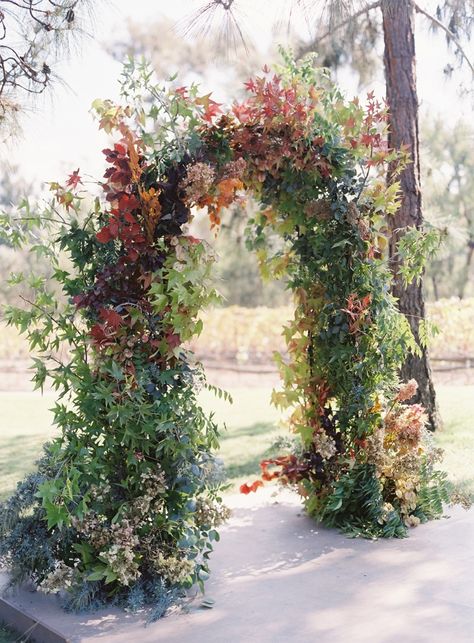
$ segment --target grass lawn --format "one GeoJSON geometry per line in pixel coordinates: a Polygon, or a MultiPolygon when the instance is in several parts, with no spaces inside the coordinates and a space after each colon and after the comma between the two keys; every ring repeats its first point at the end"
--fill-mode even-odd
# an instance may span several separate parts
{"type": "MultiPolygon", "coordinates": [[[[269,404],[271,389],[256,387],[252,388],[236,388],[230,391],[234,399],[233,406],[206,391],[201,394],[202,405],[208,410],[214,411],[217,422],[221,425],[226,424],[226,428],[222,430],[220,455],[224,460],[232,488],[258,473],[260,460],[266,456],[271,445],[278,437],[287,435],[285,429],[278,427],[279,415],[269,404]]],[[[4,497],[14,489],[17,480],[33,468],[34,462],[40,452],[41,444],[54,435],[49,408],[54,404],[54,396],[50,394],[41,395],[34,393],[0,393],[0,416],[2,420],[2,430],[0,434],[0,497],[4,497]]],[[[438,390],[439,400],[446,427],[436,435],[436,441],[445,451],[444,467],[452,481],[460,484],[467,491],[474,493],[474,386],[439,386],[438,390]]]]}

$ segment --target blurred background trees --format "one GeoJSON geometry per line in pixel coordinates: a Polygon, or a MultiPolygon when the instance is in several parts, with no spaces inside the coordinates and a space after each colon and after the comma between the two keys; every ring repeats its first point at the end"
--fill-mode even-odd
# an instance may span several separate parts
{"type": "Polygon", "coordinates": [[[461,299],[474,296],[474,128],[471,123],[459,122],[453,125],[447,124],[439,119],[426,119],[421,129],[423,180],[426,215],[429,221],[445,231],[445,239],[437,256],[432,259],[427,268],[426,287],[429,299],[457,296],[461,299]]]}

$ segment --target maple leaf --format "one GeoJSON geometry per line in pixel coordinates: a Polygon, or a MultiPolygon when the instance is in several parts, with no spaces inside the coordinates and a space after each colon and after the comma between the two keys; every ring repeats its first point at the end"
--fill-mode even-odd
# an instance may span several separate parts
{"type": "Polygon", "coordinates": [[[112,309],[101,308],[99,312],[100,316],[107,325],[114,330],[117,330],[124,322],[122,316],[112,309]]]}
{"type": "Polygon", "coordinates": [[[74,206],[73,205],[74,195],[69,191],[65,191],[57,194],[56,197],[57,198],[59,203],[66,207],[67,211],[69,208],[74,206]]]}
{"type": "Polygon", "coordinates": [[[107,333],[104,326],[101,324],[96,324],[90,329],[90,334],[95,344],[99,345],[110,344],[110,337],[107,333]]]}
{"type": "Polygon", "coordinates": [[[214,117],[222,111],[220,108],[222,104],[220,104],[215,101],[211,99],[211,94],[199,97],[195,101],[196,105],[199,105],[204,107],[203,119],[208,122],[211,122],[214,117]]]}
{"type": "Polygon", "coordinates": [[[209,105],[206,109],[204,115],[203,114],[203,119],[208,122],[211,122],[214,117],[220,113],[221,113],[220,104],[214,101],[210,100],[209,105]]]}
{"type": "Polygon", "coordinates": [[[232,111],[235,116],[240,122],[244,123],[250,119],[250,111],[248,105],[245,103],[237,104],[239,103],[234,103],[232,107],[232,111]]]}
{"type": "Polygon", "coordinates": [[[374,143],[374,136],[370,134],[363,134],[361,137],[361,143],[366,146],[369,147],[374,143]]]}
{"type": "Polygon", "coordinates": [[[256,90],[256,85],[254,79],[249,79],[249,81],[243,83],[247,91],[251,92],[255,92],[256,90]]]}
{"type": "Polygon", "coordinates": [[[72,187],[73,189],[77,189],[78,184],[82,184],[82,180],[79,174],[79,167],[78,169],[72,172],[69,176],[66,184],[68,187],[72,187]]]}

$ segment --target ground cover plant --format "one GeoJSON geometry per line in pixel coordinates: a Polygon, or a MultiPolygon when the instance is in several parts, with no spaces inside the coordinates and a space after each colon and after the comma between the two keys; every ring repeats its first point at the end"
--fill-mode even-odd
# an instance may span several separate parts
{"type": "MultiPolygon", "coordinates": [[[[16,581],[29,577],[44,591],[61,591],[68,609],[82,609],[111,601],[135,609],[153,603],[156,618],[190,585],[207,579],[209,554],[226,513],[220,498],[221,473],[211,453],[218,445],[218,427],[197,402],[197,391],[207,384],[201,367],[191,360],[183,345],[203,328],[198,313],[216,298],[209,281],[214,253],[186,230],[196,210],[206,210],[212,227],[218,230],[222,211],[251,194],[261,207],[248,224],[248,247],[256,251],[264,273],[286,276],[295,298],[294,319],[285,329],[290,362],[278,358],[284,389],[272,396],[276,406],[290,411],[289,425],[298,440],[293,451],[261,463],[263,482],[276,478],[299,489],[309,515],[358,536],[404,536],[409,526],[440,514],[447,493],[444,475],[434,469],[439,453],[425,441],[425,416],[421,406],[407,404],[417,388],[415,381],[400,385],[396,374],[408,351],[418,350],[406,321],[390,293],[391,276],[386,259],[385,216],[396,211],[398,184],[385,185],[386,164],[406,163],[404,152],[388,150],[385,142],[386,110],[370,94],[364,107],[356,100],[347,102],[310,57],[297,65],[287,56],[277,75],[268,71],[247,83],[249,98],[226,111],[194,86],[175,89],[154,84],[146,66],[130,62],[125,68],[122,87],[125,106],[97,100],[94,105],[102,128],[120,139],[104,152],[108,167],[100,186],[103,194],[90,204],[78,169],[63,183],[51,183],[52,203],[40,216],[25,215],[3,220],[9,244],[34,242],[32,251],[49,256],[63,296],[56,297],[42,278],[28,279],[36,298],[5,310],[6,321],[26,333],[32,350],[36,350],[34,382],[41,388],[48,377],[60,395],[53,414],[61,435],[48,445],[37,469],[2,507],[2,551],[16,581]],[[58,259],[59,250],[69,256],[67,266],[58,259]]],[[[422,271],[424,250],[434,245],[432,234],[411,229],[400,243],[403,275],[409,282],[422,271]]],[[[264,483],[259,479],[241,489],[248,493],[264,483]]],[[[11,283],[22,283],[24,275],[13,275],[11,283]]]]}

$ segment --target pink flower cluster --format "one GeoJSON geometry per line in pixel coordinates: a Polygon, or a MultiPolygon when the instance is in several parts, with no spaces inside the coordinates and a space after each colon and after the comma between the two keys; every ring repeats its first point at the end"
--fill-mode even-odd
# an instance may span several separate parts
{"type": "Polygon", "coordinates": [[[401,406],[396,410],[391,412],[386,418],[386,428],[388,432],[397,436],[399,440],[413,447],[418,445],[422,437],[423,431],[427,421],[427,417],[423,406],[419,404],[414,404],[409,406],[401,406]]]}
{"type": "Polygon", "coordinates": [[[415,379],[412,379],[407,382],[400,385],[399,392],[396,399],[401,402],[409,400],[415,395],[418,388],[418,385],[415,379]]]}

